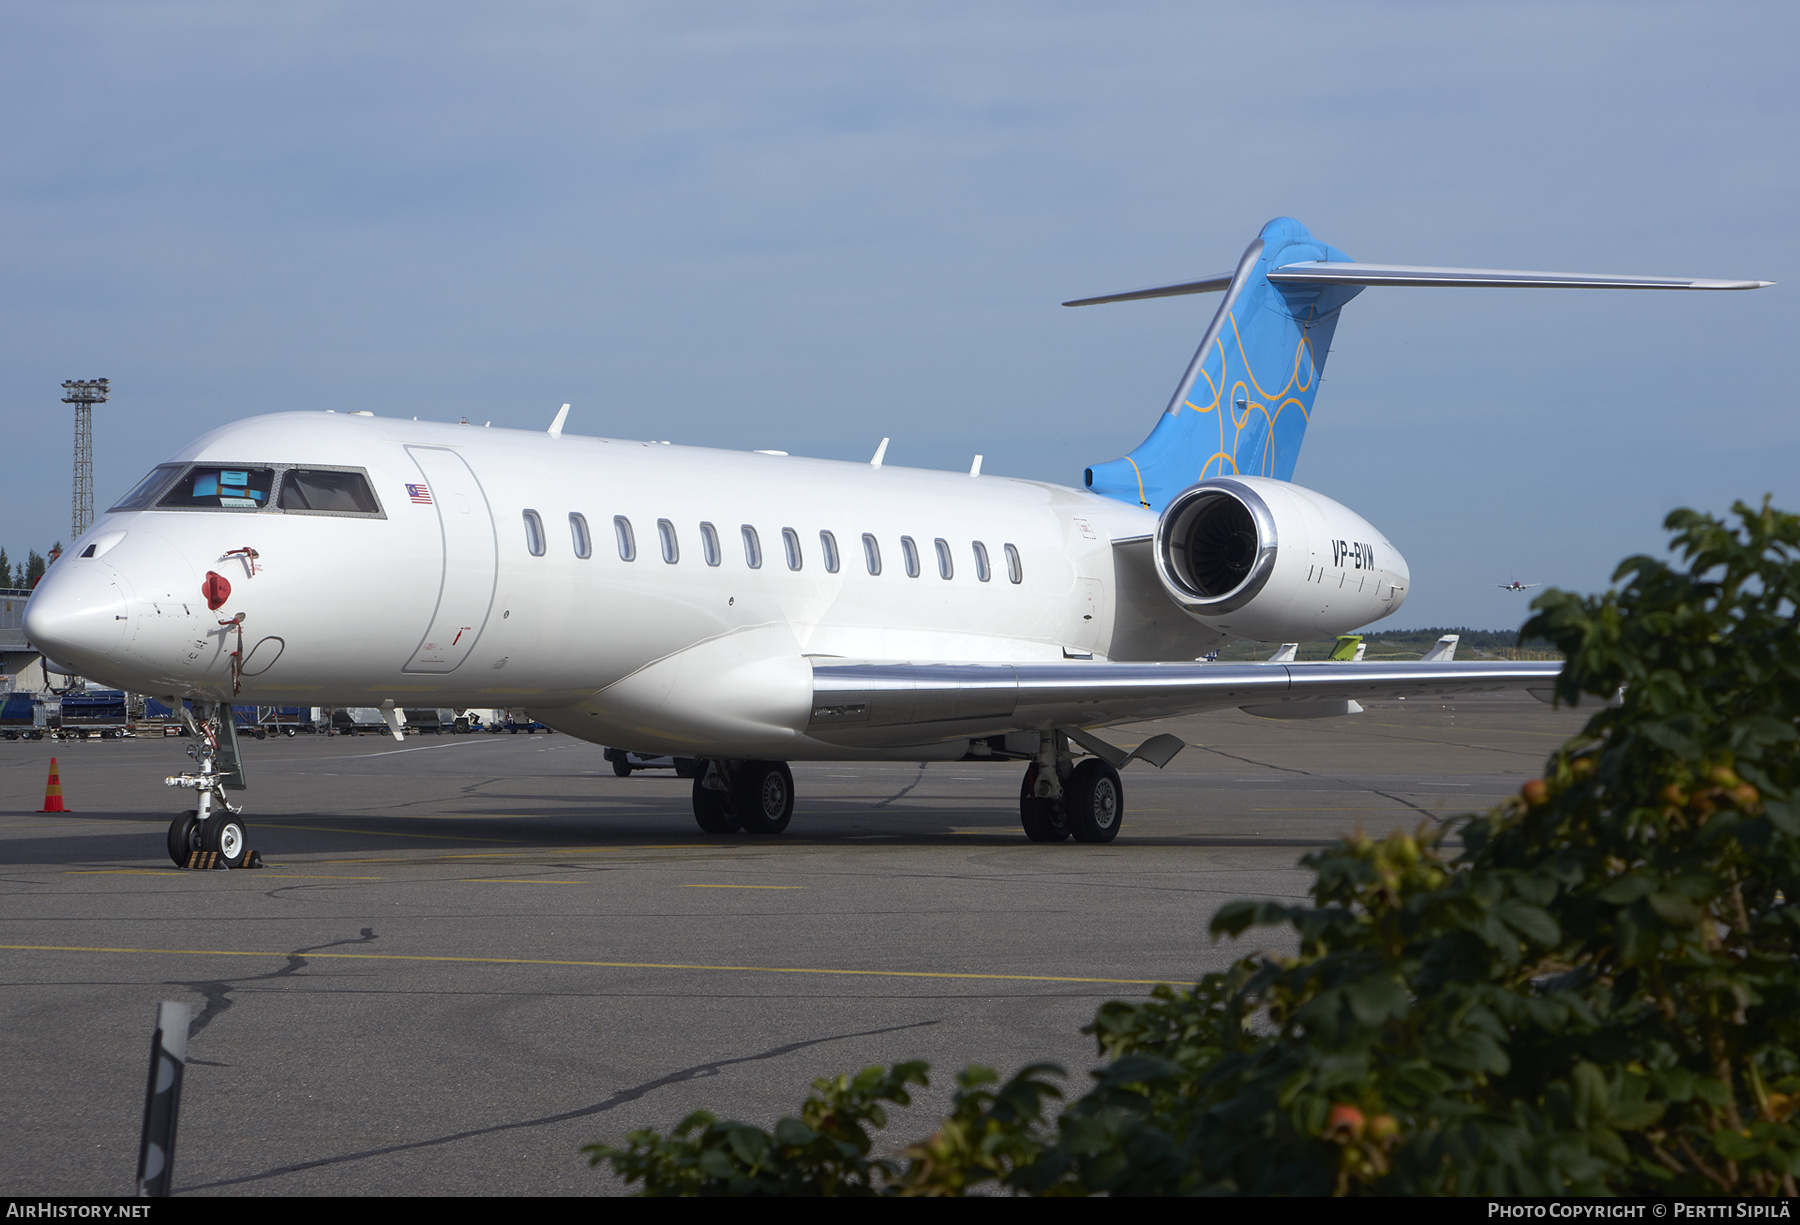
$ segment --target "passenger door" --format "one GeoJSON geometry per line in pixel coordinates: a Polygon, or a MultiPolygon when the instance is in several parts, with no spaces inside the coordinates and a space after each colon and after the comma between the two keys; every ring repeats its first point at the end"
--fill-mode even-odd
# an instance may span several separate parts
{"type": "Polygon", "coordinates": [[[404,668],[405,672],[442,674],[454,671],[468,656],[483,629],[491,609],[497,577],[497,542],[491,510],[476,476],[458,452],[442,447],[406,446],[425,480],[424,490],[437,511],[442,536],[443,562],[440,591],[434,614],[419,646],[404,668]]]}

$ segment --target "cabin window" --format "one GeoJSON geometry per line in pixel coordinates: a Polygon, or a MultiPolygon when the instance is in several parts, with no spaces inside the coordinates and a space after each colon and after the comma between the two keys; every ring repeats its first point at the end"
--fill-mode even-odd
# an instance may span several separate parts
{"type": "Polygon", "coordinates": [[[527,509],[522,512],[528,550],[532,556],[543,556],[546,551],[546,540],[541,518],[535,510],[527,509]]]}
{"type": "Polygon", "coordinates": [[[901,536],[901,542],[904,565],[908,576],[914,578],[919,577],[921,571],[919,554],[915,541],[909,536],[901,536]]]}
{"type": "Polygon", "coordinates": [[[940,577],[949,581],[953,576],[953,564],[950,548],[944,538],[936,538],[934,544],[940,577]]]}
{"type": "Polygon", "coordinates": [[[1022,583],[1022,565],[1019,552],[1013,544],[1008,543],[1003,546],[1007,564],[1008,576],[1011,583],[1016,584],[1022,583]]]}
{"type": "Polygon", "coordinates": [[[277,505],[284,511],[303,511],[344,514],[380,514],[380,507],[365,475],[356,471],[296,468],[288,470],[283,476],[277,505]]]}
{"type": "Polygon", "coordinates": [[[783,528],[782,535],[787,565],[790,571],[798,571],[802,568],[803,560],[798,532],[791,528],[783,528]]]}
{"type": "Polygon", "coordinates": [[[825,568],[828,573],[837,574],[840,567],[839,554],[834,535],[829,531],[820,531],[820,538],[821,551],[825,568]]]}
{"type": "Polygon", "coordinates": [[[759,569],[762,564],[762,556],[759,537],[755,527],[746,524],[741,526],[741,531],[746,563],[750,569],[759,569]]]}
{"type": "Polygon", "coordinates": [[[679,547],[674,525],[669,519],[659,519],[657,524],[663,560],[670,565],[679,561],[679,547]]]}
{"type": "Polygon", "coordinates": [[[879,576],[882,572],[882,563],[879,545],[874,535],[865,533],[861,536],[868,573],[872,576],[879,576]]]}
{"type": "Polygon", "coordinates": [[[979,581],[985,583],[990,581],[991,575],[991,568],[987,551],[983,542],[975,541],[972,546],[976,564],[976,572],[979,581]]]}
{"type": "Polygon", "coordinates": [[[212,465],[197,465],[184,474],[158,503],[158,507],[257,510],[268,505],[275,478],[275,469],[212,465]]]}
{"type": "Polygon", "coordinates": [[[184,464],[164,464],[158,466],[115,505],[111,507],[111,511],[123,511],[144,509],[152,504],[158,496],[166,490],[183,468],[184,464]]]}
{"type": "Polygon", "coordinates": [[[634,561],[636,556],[635,536],[629,518],[622,516],[615,516],[613,521],[618,550],[621,560],[629,562],[634,561]]]}
{"type": "Polygon", "coordinates": [[[710,522],[703,522],[699,525],[705,563],[711,567],[718,567],[722,560],[722,552],[716,527],[710,522]]]}
{"type": "Polygon", "coordinates": [[[584,515],[577,513],[572,513],[568,516],[575,555],[581,559],[591,558],[592,544],[588,525],[584,515]]]}

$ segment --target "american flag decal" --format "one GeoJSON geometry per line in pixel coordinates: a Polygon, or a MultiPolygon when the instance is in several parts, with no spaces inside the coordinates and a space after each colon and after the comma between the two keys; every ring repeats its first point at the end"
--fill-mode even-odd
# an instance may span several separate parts
{"type": "Polygon", "coordinates": [[[427,484],[414,484],[408,483],[406,487],[412,502],[416,504],[431,505],[432,499],[427,484]]]}

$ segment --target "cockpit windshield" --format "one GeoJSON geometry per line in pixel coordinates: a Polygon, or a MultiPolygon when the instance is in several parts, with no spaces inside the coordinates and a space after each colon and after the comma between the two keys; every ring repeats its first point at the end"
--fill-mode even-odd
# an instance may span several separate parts
{"type": "Polygon", "coordinates": [[[379,514],[380,507],[365,475],[358,471],[304,468],[294,468],[284,474],[278,504],[282,510],[323,512],[342,514],[379,514]]]}
{"type": "Polygon", "coordinates": [[[175,478],[185,465],[176,463],[159,465],[110,510],[113,511],[138,510],[150,506],[175,478]]]}
{"type": "Polygon", "coordinates": [[[113,507],[110,511],[213,509],[377,518],[386,518],[366,470],[343,467],[301,467],[284,464],[265,465],[168,463],[158,466],[113,507]]]}
{"type": "Polygon", "coordinates": [[[267,505],[274,484],[275,469],[209,465],[197,465],[188,471],[156,505],[169,508],[209,508],[257,510],[267,505]]]}

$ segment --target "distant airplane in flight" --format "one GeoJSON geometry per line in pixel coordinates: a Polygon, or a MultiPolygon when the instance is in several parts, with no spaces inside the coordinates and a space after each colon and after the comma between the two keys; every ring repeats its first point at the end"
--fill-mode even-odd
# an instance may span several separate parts
{"type": "Polygon", "coordinates": [[[1534,588],[1542,584],[1524,584],[1515,580],[1507,584],[1503,584],[1495,585],[1502,590],[1516,592],[1520,592],[1534,588]]]}
{"type": "Polygon", "coordinates": [[[793,814],[792,760],[1001,761],[1021,768],[1020,823],[1033,841],[1110,842],[1125,815],[1119,770],[1139,757],[1161,767],[1184,745],[1163,733],[1126,752],[1096,734],[1109,725],[1233,707],[1276,719],[1352,714],[1359,699],[1550,686],[1556,662],[1300,662],[1216,663],[1201,658],[1237,638],[1289,644],[1345,634],[1398,610],[1411,581],[1399,549],[1356,512],[1290,481],[1341,308],[1368,285],[1749,290],[1760,283],[1354,263],[1287,217],[1266,225],[1230,273],[1064,305],[1223,291],[1223,301],[1151,435],[1129,455],[1088,468],[1082,489],[969,473],[911,470],[860,463],[563,435],[567,404],[544,433],[325,412],[288,412],[234,422],[178,449],[95,522],[40,582],[24,614],[27,636],[57,668],[167,700],[193,731],[196,769],[168,780],[198,797],[169,827],[168,852],[180,864],[198,850],[236,867],[248,850],[243,818],[225,794],[245,789],[231,703],[375,706],[398,737],[405,707],[519,707],[560,732],[625,751],[696,759],[693,816],[707,833],[778,834],[793,814]]]}

